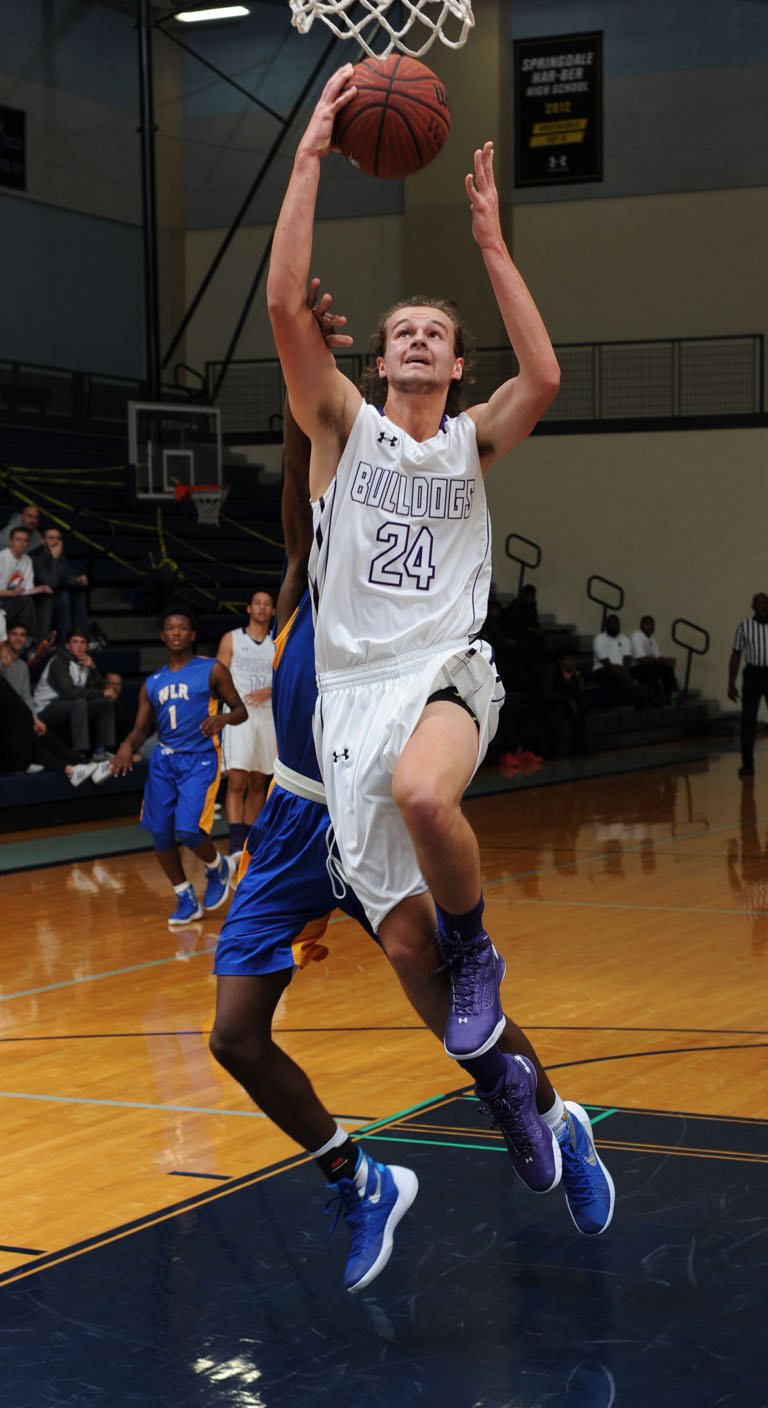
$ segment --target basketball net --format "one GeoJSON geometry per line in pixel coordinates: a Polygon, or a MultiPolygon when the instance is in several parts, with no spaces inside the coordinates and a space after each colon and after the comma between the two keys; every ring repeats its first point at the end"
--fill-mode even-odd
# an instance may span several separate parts
{"type": "Polygon", "coordinates": [[[425,54],[437,38],[449,48],[457,49],[463,46],[474,23],[471,0],[289,0],[293,25],[303,34],[307,33],[315,19],[319,17],[340,39],[355,39],[371,57],[384,57],[394,49],[415,58],[425,54]],[[352,18],[350,11],[363,11],[357,22],[352,18]],[[449,24],[452,36],[443,30],[449,24]],[[399,25],[395,13],[389,12],[399,12],[399,25]]]}
{"type": "Polygon", "coordinates": [[[197,514],[197,519],[200,524],[219,526],[219,516],[221,507],[229,492],[230,484],[199,485],[177,484],[174,491],[177,502],[190,498],[194,504],[197,514]]]}

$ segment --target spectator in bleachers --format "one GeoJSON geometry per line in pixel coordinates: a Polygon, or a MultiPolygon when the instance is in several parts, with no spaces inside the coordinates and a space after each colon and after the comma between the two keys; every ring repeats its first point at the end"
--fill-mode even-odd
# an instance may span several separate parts
{"type": "Polygon", "coordinates": [[[85,760],[93,753],[93,761],[100,761],[115,745],[114,689],[105,683],[88,651],[88,642],[85,633],[71,630],[64,646],[56,650],[46,665],[33,695],[34,709],[41,719],[59,732],[68,728],[72,747],[85,760]],[[94,734],[91,746],[91,725],[94,734]]]}
{"type": "Polygon", "coordinates": [[[515,668],[531,688],[540,687],[545,661],[545,632],[539,621],[536,586],[528,582],[522,588],[518,597],[509,604],[501,618],[501,626],[507,637],[515,641],[515,668]]]}
{"type": "Polygon", "coordinates": [[[13,527],[10,531],[9,546],[0,550],[0,596],[6,616],[6,626],[18,621],[24,624],[30,636],[36,636],[36,614],[34,596],[51,595],[51,588],[44,585],[35,586],[33,565],[27,551],[30,531],[24,527],[13,527]]]}
{"type": "Polygon", "coordinates": [[[71,629],[88,633],[87,593],[88,577],[71,569],[64,552],[62,531],[53,525],[43,531],[41,546],[29,551],[33,566],[34,580],[37,585],[47,585],[52,593],[43,595],[37,601],[37,635],[40,640],[51,638],[52,627],[56,630],[58,641],[64,641],[71,629]]]}
{"type": "Polygon", "coordinates": [[[645,701],[645,692],[631,676],[632,650],[630,639],[621,632],[619,616],[612,613],[606,617],[604,630],[595,636],[593,642],[593,663],[592,682],[611,692],[617,703],[630,704],[637,708],[642,708],[645,701]]]}
{"type": "Polygon", "coordinates": [[[26,629],[23,624],[17,623],[8,627],[5,647],[0,662],[4,677],[11,686],[22,699],[29,709],[33,711],[29,666],[24,658],[28,637],[26,629]]]}
{"type": "Polygon", "coordinates": [[[480,633],[483,639],[487,640],[492,647],[497,668],[506,689],[510,690],[520,687],[515,670],[515,656],[516,642],[507,633],[503,624],[504,609],[498,598],[492,595],[489,599],[486,619],[480,633]]]}
{"type": "Polygon", "coordinates": [[[97,784],[107,780],[110,764],[82,763],[76,753],[35,715],[33,709],[28,666],[21,656],[27,639],[24,626],[12,626],[6,641],[0,644],[0,768],[10,772],[51,770],[65,773],[73,786],[78,786],[89,777],[97,784]]]}
{"type": "Polygon", "coordinates": [[[560,750],[560,726],[564,721],[568,726],[570,755],[583,755],[586,751],[586,724],[583,694],[583,681],[573,652],[565,652],[552,662],[546,673],[542,692],[541,701],[546,723],[546,757],[556,757],[560,750]]]}
{"type": "Polygon", "coordinates": [[[110,761],[83,763],[56,735],[37,720],[5,677],[5,671],[0,669],[0,772],[39,772],[45,770],[63,773],[75,788],[89,778],[98,785],[111,777],[110,761]]]}
{"type": "Polygon", "coordinates": [[[0,550],[10,546],[10,537],[12,529],[16,527],[22,527],[27,529],[29,535],[27,547],[27,551],[31,552],[41,545],[42,539],[38,529],[39,521],[39,508],[32,504],[28,504],[12,515],[0,531],[0,550]]]}
{"type": "Polygon", "coordinates": [[[639,630],[633,632],[631,639],[632,657],[632,675],[639,684],[646,687],[651,703],[670,704],[679,691],[674,669],[675,658],[662,656],[655,634],[655,620],[651,615],[641,617],[639,630]]]}

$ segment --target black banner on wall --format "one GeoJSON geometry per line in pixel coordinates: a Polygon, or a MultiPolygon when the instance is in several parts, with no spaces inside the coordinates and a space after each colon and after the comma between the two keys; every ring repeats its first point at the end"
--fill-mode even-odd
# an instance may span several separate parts
{"type": "Polygon", "coordinates": [[[515,184],[521,187],[602,180],[602,32],[519,40],[514,44],[515,84],[515,184]]]}
{"type": "Polygon", "coordinates": [[[0,105],[0,185],[22,190],[26,190],[25,129],[26,115],[24,111],[0,105]]]}

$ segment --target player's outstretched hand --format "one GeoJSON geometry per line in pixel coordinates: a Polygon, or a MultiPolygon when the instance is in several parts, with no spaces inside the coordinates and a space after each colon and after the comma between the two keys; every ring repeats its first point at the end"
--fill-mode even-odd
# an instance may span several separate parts
{"type": "Polygon", "coordinates": [[[352,347],[354,342],[352,336],[341,331],[347,324],[347,316],[331,312],[332,294],[327,291],[320,296],[321,279],[314,277],[309,283],[306,299],[307,305],[312,311],[325,342],[330,349],[352,347]]]}
{"type": "Polygon", "coordinates": [[[335,149],[333,145],[333,129],[336,115],[351,99],[358,90],[350,82],[353,66],[350,62],[334,72],[328,80],[318,101],[297,150],[297,156],[310,154],[322,158],[335,149]]]}
{"type": "Polygon", "coordinates": [[[487,245],[502,238],[499,213],[499,204],[493,169],[494,146],[492,142],[488,141],[474,153],[474,171],[465,177],[465,187],[469,198],[472,215],[472,233],[477,243],[482,246],[487,245]]]}

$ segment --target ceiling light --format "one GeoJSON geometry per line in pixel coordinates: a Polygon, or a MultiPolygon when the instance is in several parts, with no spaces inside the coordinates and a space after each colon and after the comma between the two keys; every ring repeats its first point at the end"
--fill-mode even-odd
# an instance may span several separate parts
{"type": "Polygon", "coordinates": [[[178,21],[188,23],[210,21],[248,16],[250,12],[245,5],[228,5],[215,8],[210,8],[178,12],[173,17],[178,21]]]}

